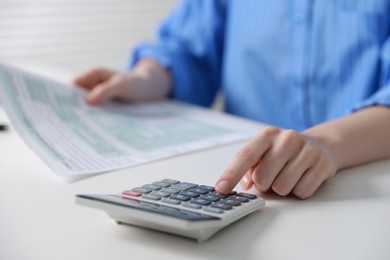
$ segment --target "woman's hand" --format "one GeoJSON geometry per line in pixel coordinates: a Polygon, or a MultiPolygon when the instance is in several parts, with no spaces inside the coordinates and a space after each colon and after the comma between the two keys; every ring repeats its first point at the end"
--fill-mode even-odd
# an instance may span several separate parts
{"type": "Polygon", "coordinates": [[[318,140],[307,135],[291,130],[284,130],[274,127],[267,127],[262,130],[248,143],[239,151],[227,169],[222,175],[217,182],[216,188],[217,192],[224,194],[230,192],[240,180],[244,189],[250,189],[253,185],[259,192],[266,192],[271,190],[279,195],[284,196],[291,193],[302,199],[310,197],[326,179],[331,178],[336,172],[337,168],[337,161],[332,151],[326,146],[318,140]]]}
{"type": "Polygon", "coordinates": [[[113,99],[117,99],[132,102],[159,100],[167,97],[170,91],[171,85],[171,76],[169,72],[152,60],[141,60],[131,72],[127,73],[118,72],[102,68],[94,68],[80,75],[74,80],[74,84],[89,91],[86,97],[86,102],[91,105],[99,105],[113,99]]]}

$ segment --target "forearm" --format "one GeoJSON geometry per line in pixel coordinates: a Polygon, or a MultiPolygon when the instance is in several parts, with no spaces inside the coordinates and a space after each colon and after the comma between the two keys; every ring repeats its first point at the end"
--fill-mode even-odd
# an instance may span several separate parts
{"type": "Polygon", "coordinates": [[[329,148],[337,162],[338,170],[372,161],[386,158],[390,158],[390,108],[376,106],[358,111],[346,117],[318,125],[305,131],[303,134],[313,137],[329,148]]]}

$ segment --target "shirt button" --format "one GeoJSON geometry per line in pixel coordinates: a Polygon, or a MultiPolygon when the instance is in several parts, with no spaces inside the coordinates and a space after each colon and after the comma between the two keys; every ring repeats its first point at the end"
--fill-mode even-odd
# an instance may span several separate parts
{"type": "Polygon", "coordinates": [[[302,89],[304,86],[302,82],[303,81],[301,81],[297,79],[292,81],[292,86],[296,89],[302,89]]]}
{"type": "Polygon", "coordinates": [[[297,24],[300,24],[304,22],[305,18],[306,17],[302,14],[304,13],[299,12],[295,12],[297,13],[294,13],[293,17],[293,21],[297,24]]]}

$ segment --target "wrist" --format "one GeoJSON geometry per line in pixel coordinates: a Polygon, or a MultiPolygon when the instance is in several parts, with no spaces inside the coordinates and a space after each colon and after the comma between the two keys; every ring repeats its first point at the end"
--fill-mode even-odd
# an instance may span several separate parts
{"type": "Polygon", "coordinates": [[[153,93],[158,93],[161,98],[167,98],[172,88],[172,77],[171,72],[152,59],[142,59],[136,65],[131,73],[136,79],[136,81],[150,92],[153,93]]]}
{"type": "Polygon", "coordinates": [[[341,150],[342,144],[342,137],[335,131],[330,131],[326,125],[319,125],[308,129],[303,132],[304,135],[316,142],[323,148],[326,154],[332,158],[335,164],[337,171],[342,169],[346,167],[345,163],[343,160],[344,157],[341,150]]]}

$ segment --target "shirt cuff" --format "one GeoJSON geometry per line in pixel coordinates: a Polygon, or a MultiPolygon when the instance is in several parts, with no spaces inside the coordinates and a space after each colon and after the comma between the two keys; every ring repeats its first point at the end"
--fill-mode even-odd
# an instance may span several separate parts
{"type": "Polygon", "coordinates": [[[169,55],[168,52],[151,44],[142,44],[137,47],[134,51],[127,67],[128,70],[132,69],[136,64],[138,61],[144,58],[150,58],[154,60],[160,64],[162,66],[168,69],[171,69],[172,65],[172,60],[169,55]]]}
{"type": "Polygon", "coordinates": [[[390,83],[388,83],[388,84],[373,95],[369,98],[361,102],[360,102],[353,107],[352,112],[355,112],[362,109],[372,106],[383,106],[390,107],[390,83]]]}

